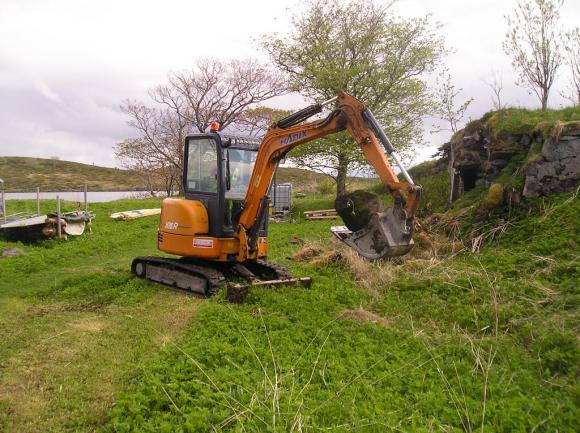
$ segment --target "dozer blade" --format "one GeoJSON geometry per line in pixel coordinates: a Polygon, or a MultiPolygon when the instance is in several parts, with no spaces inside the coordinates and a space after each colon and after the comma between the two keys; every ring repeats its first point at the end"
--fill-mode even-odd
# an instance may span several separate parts
{"type": "Polygon", "coordinates": [[[242,303],[246,297],[250,289],[257,286],[266,286],[270,287],[277,286],[297,286],[307,288],[311,287],[312,279],[309,277],[303,277],[301,278],[288,278],[276,280],[258,280],[245,284],[234,284],[227,287],[226,299],[232,303],[242,303]]]}
{"type": "Polygon", "coordinates": [[[412,233],[413,229],[413,224],[412,219],[408,218],[405,209],[400,205],[396,204],[381,212],[376,212],[372,214],[366,227],[353,232],[347,226],[337,226],[331,227],[332,233],[339,239],[364,257],[372,260],[387,257],[394,257],[403,255],[410,251],[413,247],[412,233]]]}

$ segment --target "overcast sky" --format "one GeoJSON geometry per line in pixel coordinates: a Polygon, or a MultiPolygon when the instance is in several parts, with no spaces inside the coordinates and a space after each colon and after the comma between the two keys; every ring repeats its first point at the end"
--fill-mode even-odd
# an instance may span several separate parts
{"type": "MultiPolygon", "coordinates": [[[[200,57],[240,58],[255,57],[268,61],[255,42],[263,34],[288,31],[292,15],[303,9],[301,2],[281,0],[207,1],[171,0],[0,0],[0,156],[58,157],[62,159],[108,166],[116,166],[112,145],[133,134],[118,106],[126,97],[147,100],[146,89],[163,81],[168,72],[188,68],[200,57]]],[[[501,48],[505,27],[504,15],[513,10],[517,0],[399,0],[393,8],[398,14],[408,17],[432,13],[434,20],[444,25],[442,31],[448,45],[457,51],[446,60],[457,86],[463,88],[462,96],[476,98],[467,115],[476,118],[491,108],[490,91],[481,80],[494,69],[501,74],[504,82],[504,97],[510,104],[536,108],[538,102],[524,90],[516,87],[510,63],[501,48]]],[[[566,0],[562,13],[562,27],[569,28],[580,23],[580,1],[566,0]]],[[[418,152],[417,160],[427,159],[449,134],[428,135],[424,138],[432,144],[418,152]]],[[[564,103],[557,93],[566,84],[563,77],[555,85],[549,101],[553,108],[564,103]]],[[[277,107],[299,108],[300,98],[288,97],[272,102],[277,107]]]]}

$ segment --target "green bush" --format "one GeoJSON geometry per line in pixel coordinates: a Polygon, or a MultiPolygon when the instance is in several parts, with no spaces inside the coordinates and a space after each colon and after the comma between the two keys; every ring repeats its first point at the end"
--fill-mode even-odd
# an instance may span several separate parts
{"type": "Polygon", "coordinates": [[[328,195],[332,194],[336,192],[336,183],[328,179],[326,179],[316,185],[316,190],[318,194],[323,195],[328,195]]]}

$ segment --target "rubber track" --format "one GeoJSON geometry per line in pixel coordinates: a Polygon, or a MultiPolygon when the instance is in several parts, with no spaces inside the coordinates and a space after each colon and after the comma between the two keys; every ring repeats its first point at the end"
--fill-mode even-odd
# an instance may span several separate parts
{"type": "MultiPolygon", "coordinates": [[[[221,288],[227,284],[227,280],[226,276],[229,270],[225,267],[223,271],[217,268],[225,264],[214,262],[204,263],[198,260],[194,262],[189,260],[165,258],[154,256],[141,256],[135,258],[131,267],[132,273],[136,276],[135,265],[137,261],[145,262],[146,266],[151,265],[182,272],[187,275],[193,275],[205,279],[207,283],[206,296],[211,296],[221,288]]],[[[263,260],[257,260],[256,262],[242,263],[250,272],[254,273],[259,280],[269,279],[280,280],[293,278],[290,271],[284,266],[263,260]],[[264,278],[265,274],[270,274],[271,277],[264,278]]],[[[193,293],[187,288],[170,286],[189,293],[193,293]]],[[[145,278],[150,281],[160,284],[165,285],[163,282],[145,278]]]]}
{"type": "MultiPolygon", "coordinates": [[[[223,273],[216,269],[209,267],[202,266],[188,262],[184,260],[178,259],[163,258],[154,256],[141,256],[135,258],[131,267],[133,275],[135,272],[135,263],[138,261],[144,262],[146,266],[151,265],[176,270],[188,275],[194,275],[198,277],[204,278],[207,282],[206,296],[210,296],[226,285],[227,281],[223,273]]],[[[179,289],[189,291],[184,288],[178,287],[179,289]]],[[[162,282],[154,281],[154,282],[162,284],[162,282]]]]}

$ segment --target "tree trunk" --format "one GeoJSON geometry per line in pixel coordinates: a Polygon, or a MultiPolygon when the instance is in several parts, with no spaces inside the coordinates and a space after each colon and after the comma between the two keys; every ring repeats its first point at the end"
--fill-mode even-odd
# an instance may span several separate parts
{"type": "Polygon", "coordinates": [[[542,89],[542,96],[541,100],[542,108],[543,111],[547,110],[547,106],[549,91],[549,89],[542,89]]]}
{"type": "Polygon", "coordinates": [[[336,197],[343,196],[346,192],[346,184],[349,159],[341,155],[338,158],[337,174],[336,181],[336,197]]]}
{"type": "Polygon", "coordinates": [[[177,195],[180,196],[184,196],[185,194],[185,187],[184,182],[183,169],[180,169],[177,173],[177,178],[175,182],[177,187],[177,195]]]}

